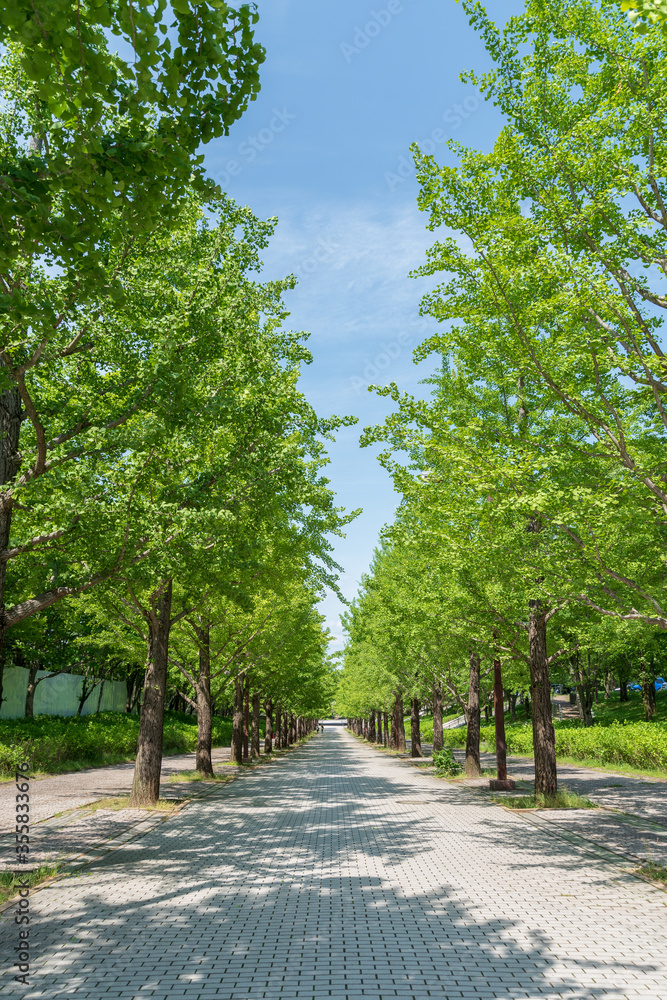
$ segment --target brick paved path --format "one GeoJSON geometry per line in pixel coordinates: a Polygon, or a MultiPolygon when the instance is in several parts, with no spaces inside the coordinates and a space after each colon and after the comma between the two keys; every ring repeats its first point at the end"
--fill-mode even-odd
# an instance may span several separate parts
{"type": "MultiPolygon", "coordinates": [[[[118,796],[129,793],[132,786],[135,763],[131,762],[74,772],[69,772],[37,779],[31,777],[31,820],[34,824],[63,811],[75,809],[103,798],[118,796]]],[[[179,790],[169,785],[170,779],[180,771],[194,770],[196,757],[194,753],[167,756],[163,757],[161,777],[162,788],[168,788],[171,795],[179,790]]],[[[0,836],[13,831],[15,819],[15,787],[12,781],[0,783],[0,836]]],[[[229,748],[214,748],[212,755],[213,764],[229,760],[229,748]]],[[[187,794],[187,788],[181,788],[182,794],[187,794]]]]}
{"type": "MultiPolygon", "coordinates": [[[[89,998],[103,1000],[180,997],[250,1000],[257,998],[404,998],[566,998],[611,1000],[667,997],[666,894],[455,786],[437,782],[335,730],[328,730],[295,754],[227,786],[72,879],[62,881],[33,895],[33,973],[29,989],[14,985],[6,971],[0,985],[0,996],[89,998]]],[[[5,962],[16,931],[9,912],[1,927],[5,962]]]]}

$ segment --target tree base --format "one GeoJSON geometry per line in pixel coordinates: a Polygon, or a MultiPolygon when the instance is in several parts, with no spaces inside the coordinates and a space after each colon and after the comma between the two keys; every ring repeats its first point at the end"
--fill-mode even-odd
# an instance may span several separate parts
{"type": "Polygon", "coordinates": [[[490,779],[489,786],[492,791],[505,791],[514,790],[516,787],[516,782],[512,779],[506,778],[508,779],[490,779]]]}

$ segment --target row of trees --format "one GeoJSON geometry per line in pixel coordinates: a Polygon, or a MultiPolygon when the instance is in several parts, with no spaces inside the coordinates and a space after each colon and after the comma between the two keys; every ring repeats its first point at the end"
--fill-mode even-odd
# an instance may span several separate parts
{"type": "Polygon", "coordinates": [[[67,648],[90,646],[131,666],[146,661],[133,801],[154,802],[158,797],[165,698],[170,669],[200,716],[199,767],[210,771],[210,713],[225,684],[277,702],[289,717],[317,714],[330,683],[325,630],[316,606],[323,587],[336,585],[328,535],[340,532],[349,517],[337,508],[322,469],[327,461],[324,443],[348,419],[319,419],[298,388],[300,365],[310,362],[304,335],[284,331],[283,293],[294,280],[260,283],[255,273],[274,226],[227,199],[203,174],[200,144],[227,132],[256,94],[263,51],[253,38],[253,6],[171,4],[139,11],[127,0],[107,0],[75,10],[65,0],[43,3],[16,1],[0,27],[2,108],[0,119],[2,253],[0,257],[0,638],[9,637],[7,652],[33,642],[48,609],[59,608],[67,648]],[[133,50],[128,60],[107,48],[112,33],[133,50]]]}
{"type": "Polygon", "coordinates": [[[429,400],[414,400],[393,384],[380,390],[398,405],[382,427],[367,429],[364,440],[386,444],[381,457],[404,501],[351,617],[346,671],[371,675],[376,668],[430,687],[440,680],[459,690],[468,676],[466,710],[475,726],[479,663],[503,659],[508,691],[529,687],[536,759],[536,792],[553,796],[557,783],[550,691],[556,669],[580,686],[588,720],[593,671],[616,671],[629,658],[642,675],[648,714],[667,623],[665,442],[667,375],[661,332],[666,301],[662,291],[667,265],[665,52],[662,30],[651,26],[639,35],[617,4],[587,0],[527,0],[525,11],[498,30],[479,3],[463,1],[493,65],[488,74],[465,74],[501,109],[507,124],[488,154],[451,144],[459,165],[444,168],[415,148],[422,210],[428,213],[429,229],[442,231],[417,274],[440,280],[422,301],[422,313],[439,321],[442,330],[417,349],[418,359],[435,352],[442,360],[429,400]]]}

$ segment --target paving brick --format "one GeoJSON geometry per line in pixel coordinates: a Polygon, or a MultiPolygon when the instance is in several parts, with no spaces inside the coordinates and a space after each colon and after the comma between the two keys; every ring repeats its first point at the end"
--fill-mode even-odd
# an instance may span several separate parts
{"type": "MultiPolygon", "coordinates": [[[[32,975],[29,989],[14,983],[6,971],[0,982],[0,997],[71,997],[77,1000],[216,1000],[337,1000],[424,1000],[433,996],[446,1000],[667,1000],[667,952],[655,945],[665,924],[667,895],[608,862],[452,785],[427,780],[408,765],[359,744],[345,732],[329,730],[286,759],[223,787],[136,840],[82,869],[80,877],[53,884],[32,896],[32,975]]],[[[2,963],[9,963],[15,932],[12,914],[4,913],[2,963]]]]}

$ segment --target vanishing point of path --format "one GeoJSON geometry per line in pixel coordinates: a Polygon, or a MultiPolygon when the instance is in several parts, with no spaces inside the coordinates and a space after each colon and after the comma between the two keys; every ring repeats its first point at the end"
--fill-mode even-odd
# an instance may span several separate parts
{"type": "Polygon", "coordinates": [[[663,999],[667,998],[666,893],[454,785],[425,776],[332,727],[289,756],[220,788],[134,842],[32,896],[32,972],[29,988],[14,983],[8,970],[16,934],[12,909],[3,913],[0,997],[72,997],[89,1000],[300,998],[350,1000],[489,998],[663,999]]]}

